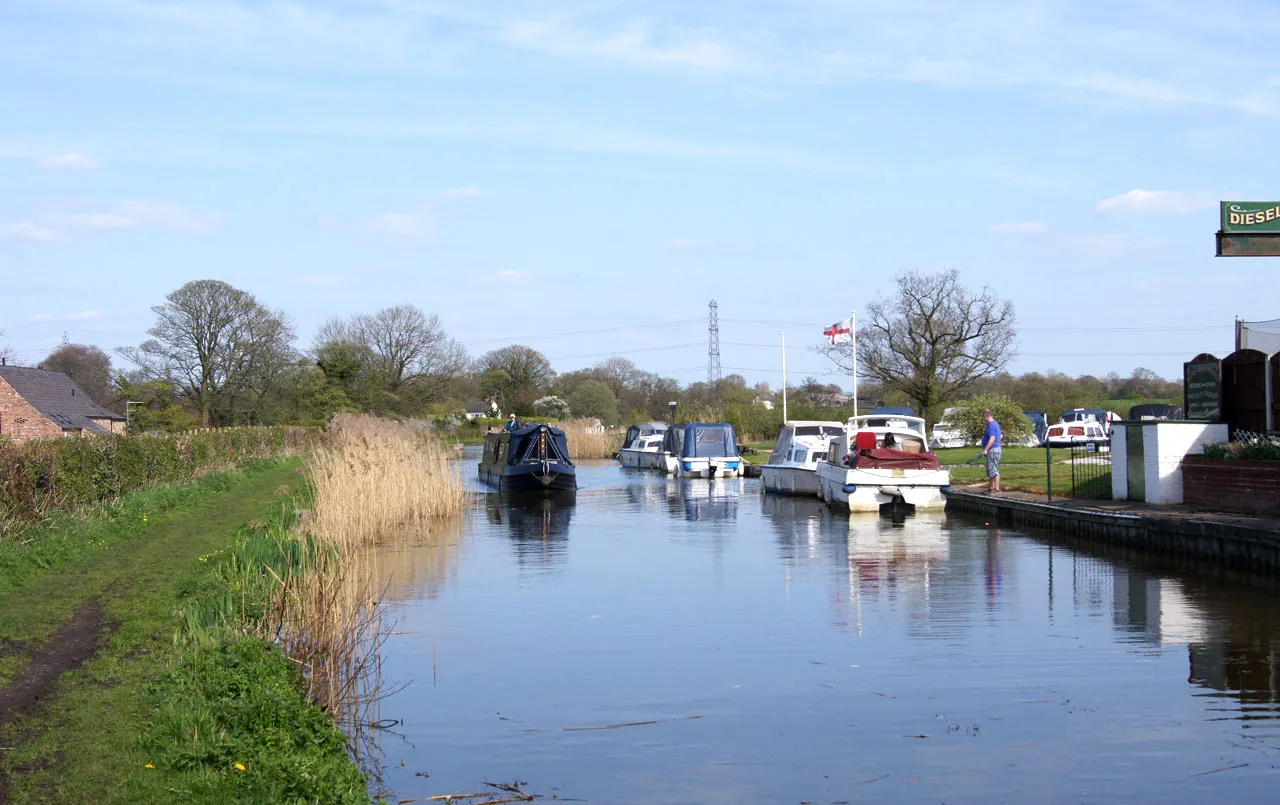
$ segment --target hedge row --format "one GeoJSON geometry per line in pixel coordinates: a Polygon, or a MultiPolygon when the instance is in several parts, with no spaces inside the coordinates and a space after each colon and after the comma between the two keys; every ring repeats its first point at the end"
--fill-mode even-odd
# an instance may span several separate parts
{"type": "Polygon", "coordinates": [[[208,472],[239,466],[246,461],[299,452],[313,447],[320,438],[319,430],[291,427],[246,427],[200,431],[173,435],[108,436],[99,438],[70,438],[39,440],[20,444],[0,444],[0,536],[16,526],[35,521],[50,509],[76,507],[112,500],[122,494],[159,484],[188,482],[208,472]]]}

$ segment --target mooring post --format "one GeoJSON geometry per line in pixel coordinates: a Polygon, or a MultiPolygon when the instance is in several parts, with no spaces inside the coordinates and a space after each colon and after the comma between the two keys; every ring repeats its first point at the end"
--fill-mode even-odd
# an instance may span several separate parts
{"type": "Polygon", "coordinates": [[[1046,473],[1047,495],[1047,501],[1052,503],[1052,481],[1051,458],[1051,448],[1046,438],[1045,448],[1046,454],[1046,473]]]}

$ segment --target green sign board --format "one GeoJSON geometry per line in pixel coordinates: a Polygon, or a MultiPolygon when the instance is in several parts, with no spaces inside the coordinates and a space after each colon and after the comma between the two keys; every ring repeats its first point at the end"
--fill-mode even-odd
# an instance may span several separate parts
{"type": "Polygon", "coordinates": [[[1232,201],[1224,201],[1220,203],[1221,217],[1221,232],[1226,233],[1280,233],[1280,201],[1256,202],[1232,201]]]}
{"type": "Polygon", "coordinates": [[[1191,420],[1201,420],[1218,421],[1221,416],[1221,361],[1214,359],[1188,362],[1184,364],[1184,382],[1185,402],[1184,415],[1191,420]]]}

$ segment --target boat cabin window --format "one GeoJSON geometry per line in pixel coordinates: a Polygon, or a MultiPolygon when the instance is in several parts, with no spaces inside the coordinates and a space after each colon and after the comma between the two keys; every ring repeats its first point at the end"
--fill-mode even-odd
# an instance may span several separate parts
{"type": "Polygon", "coordinates": [[[737,455],[736,447],[732,430],[724,427],[695,427],[694,432],[694,443],[690,451],[687,444],[685,454],[698,457],[724,457],[737,455]]]}
{"type": "Polygon", "coordinates": [[[801,463],[805,462],[808,452],[806,448],[801,447],[795,449],[792,455],[792,459],[794,462],[801,463]]]}

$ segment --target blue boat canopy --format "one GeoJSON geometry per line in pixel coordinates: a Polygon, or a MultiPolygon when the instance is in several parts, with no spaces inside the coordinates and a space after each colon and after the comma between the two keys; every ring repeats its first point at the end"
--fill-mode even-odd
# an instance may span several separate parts
{"type": "Polygon", "coordinates": [[[672,431],[678,430],[683,432],[679,438],[680,448],[678,455],[682,458],[704,458],[735,457],[739,455],[737,447],[736,434],[732,425],[725,423],[693,423],[673,428],[666,437],[670,439],[672,431]]]}
{"type": "Polygon", "coordinates": [[[915,412],[911,408],[903,407],[881,407],[870,411],[868,415],[909,416],[913,417],[917,416],[915,412]]]}

